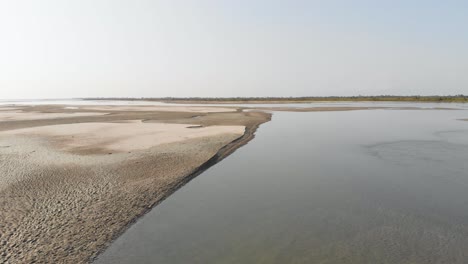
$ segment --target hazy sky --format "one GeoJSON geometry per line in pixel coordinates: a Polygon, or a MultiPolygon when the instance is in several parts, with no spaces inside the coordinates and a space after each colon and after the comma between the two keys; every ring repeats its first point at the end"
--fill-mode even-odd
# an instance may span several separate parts
{"type": "Polygon", "coordinates": [[[191,1],[171,0],[165,1],[147,0],[0,0],[0,99],[23,98],[58,98],[104,96],[117,97],[203,96],[281,96],[383,94],[468,94],[468,1],[396,0],[381,1],[369,0],[278,1],[270,0],[195,0],[191,1]]]}

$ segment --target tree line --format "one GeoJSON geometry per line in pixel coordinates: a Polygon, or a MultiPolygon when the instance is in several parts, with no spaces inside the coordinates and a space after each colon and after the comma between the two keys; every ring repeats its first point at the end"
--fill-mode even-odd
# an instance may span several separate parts
{"type": "Polygon", "coordinates": [[[251,101],[260,102],[305,102],[328,101],[387,101],[385,102],[394,101],[419,102],[468,102],[468,95],[459,94],[461,95],[445,96],[440,96],[436,95],[432,96],[422,96],[418,95],[410,96],[381,95],[377,96],[315,96],[293,97],[158,97],[160,98],[152,97],[131,98],[125,97],[120,97],[116,98],[112,97],[84,98],[86,100],[121,100],[132,101],[143,100],[152,101],[173,102],[190,101],[195,102],[199,101],[208,102],[247,102],[251,101]]]}

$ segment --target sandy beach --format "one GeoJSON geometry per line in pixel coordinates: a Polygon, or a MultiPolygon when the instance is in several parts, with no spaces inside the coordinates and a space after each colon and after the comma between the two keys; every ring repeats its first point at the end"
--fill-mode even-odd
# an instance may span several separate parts
{"type": "Polygon", "coordinates": [[[0,245],[0,263],[85,263],[91,260],[134,221],[188,181],[251,139],[256,128],[270,119],[270,114],[254,112],[245,113],[234,109],[194,107],[186,108],[181,107],[165,109],[142,107],[99,107],[26,106],[13,109],[4,108],[0,117],[0,195],[0,245]]]}

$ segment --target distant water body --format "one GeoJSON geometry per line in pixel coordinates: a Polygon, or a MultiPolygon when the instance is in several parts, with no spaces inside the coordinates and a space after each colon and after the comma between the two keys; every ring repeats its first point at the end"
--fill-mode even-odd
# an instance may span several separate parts
{"type": "MultiPolygon", "coordinates": [[[[311,103],[277,104],[272,104],[268,103],[262,104],[185,104],[183,105],[200,106],[229,106],[252,107],[402,107],[400,108],[408,107],[431,108],[449,108],[468,109],[468,103],[428,103],[420,102],[422,103],[404,102],[313,102],[311,103]]],[[[161,105],[170,106],[179,106],[182,104],[166,103],[154,101],[134,100],[127,101],[123,100],[94,100],[72,99],[42,99],[40,100],[0,100],[0,105],[49,105],[47,104],[56,105],[130,105],[163,106],[161,105]]]]}
{"type": "Polygon", "coordinates": [[[147,101],[131,101],[109,100],[94,100],[72,99],[40,99],[36,100],[0,100],[0,105],[167,105],[161,102],[147,101]]]}
{"type": "Polygon", "coordinates": [[[379,263],[383,264],[406,263],[468,263],[468,122],[458,120],[468,117],[468,110],[452,111],[438,110],[361,110],[345,112],[275,113],[272,121],[262,126],[253,141],[190,182],[134,224],[99,257],[96,263],[324,263],[379,263]]]}

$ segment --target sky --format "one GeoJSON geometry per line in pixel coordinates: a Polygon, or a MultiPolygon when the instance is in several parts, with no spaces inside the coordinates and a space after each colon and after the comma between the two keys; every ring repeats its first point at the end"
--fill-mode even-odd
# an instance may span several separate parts
{"type": "Polygon", "coordinates": [[[79,0],[0,0],[0,99],[104,97],[208,97],[265,96],[337,96],[390,94],[399,95],[433,95],[468,94],[468,1],[396,0],[341,0],[306,1],[296,0],[224,0],[79,0]]]}

